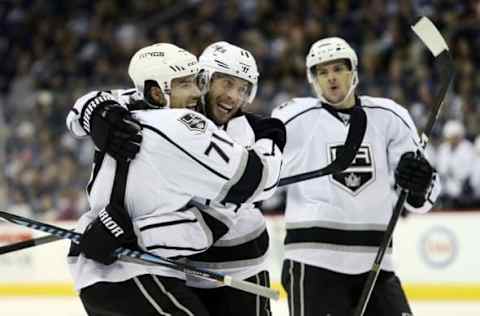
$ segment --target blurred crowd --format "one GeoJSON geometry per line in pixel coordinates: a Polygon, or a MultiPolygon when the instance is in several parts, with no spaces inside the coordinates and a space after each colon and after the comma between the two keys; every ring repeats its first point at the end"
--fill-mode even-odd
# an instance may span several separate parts
{"type": "MultiPolygon", "coordinates": [[[[93,147],[89,141],[73,139],[65,130],[65,117],[75,98],[92,89],[131,87],[126,71],[129,58],[140,47],[156,42],[172,42],[198,55],[209,42],[226,40],[251,50],[258,62],[261,75],[259,93],[250,110],[267,114],[276,106],[295,96],[307,96],[312,94],[305,77],[305,56],[311,44],[320,38],[334,35],[344,37],[356,50],[360,57],[360,94],[389,97],[408,108],[419,128],[425,124],[439,77],[432,58],[410,30],[410,26],[420,14],[429,16],[445,35],[453,55],[457,71],[455,83],[448,96],[428,151],[440,173],[445,190],[438,208],[480,208],[480,115],[480,76],[475,72],[480,63],[480,20],[480,1],[459,1],[305,0],[203,0],[138,0],[134,1],[106,0],[72,0],[68,1],[14,0],[0,2],[0,108],[0,138],[3,173],[0,181],[2,206],[21,214],[52,219],[74,219],[87,208],[84,187],[89,177],[93,147]]],[[[270,201],[269,208],[278,208],[278,203],[270,201]]],[[[276,199],[281,202],[281,192],[276,199]]]]}

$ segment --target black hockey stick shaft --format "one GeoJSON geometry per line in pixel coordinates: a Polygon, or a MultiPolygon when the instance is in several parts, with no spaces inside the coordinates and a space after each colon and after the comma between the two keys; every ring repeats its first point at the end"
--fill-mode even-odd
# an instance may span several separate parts
{"type": "Polygon", "coordinates": [[[375,259],[364,286],[360,297],[359,302],[355,311],[354,316],[360,316],[364,314],[366,308],[375,284],[381,269],[382,262],[386,251],[392,239],[394,230],[401,214],[403,209],[404,204],[408,196],[408,190],[401,190],[399,197],[395,205],[392,215],[385,232],[378,251],[376,255],[375,259]]]}
{"type": "Polygon", "coordinates": [[[357,152],[362,143],[366,131],[367,119],[365,112],[360,106],[353,108],[350,120],[350,126],[345,143],[338,151],[335,159],[328,165],[320,169],[308,172],[287,177],[280,179],[278,186],[283,186],[308,180],[332,174],[339,173],[349,167],[352,162],[355,158],[357,152]]]}
{"type": "MultiPolygon", "coordinates": [[[[435,96],[427,123],[422,134],[422,145],[424,149],[427,144],[435,123],[442,107],[445,96],[454,77],[454,65],[445,42],[436,28],[427,18],[422,18],[413,28],[416,33],[437,59],[440,70],[442,81],[438,92],[435,96]],[[421,23],[421,30],[416,29],[421,23]],[[443,41],[443,43],[437,43],[437,41],[443,41]]],[[[393,233],[404,207],[404,205],[408,197],[408,190],[401,189],[398,199],[392,212],[392,216],[388,224],[375,259],[364,286],[358,303],[354,312],[353,316],[363,316],[366,309],[372,292],[381,269],[381,266],[386,250],[392,239],[393,233]]]]}
{"type": "MultiPolygon", "coordinates": [[[[338,173],[348,168],[355,157],[356,153],[362,142],[366,129],[367,120],[365,112],[359,107],[352,112],[351,123],[345,144],[336,156],[335,160],[326,167],[316,170],[280,179],[278,186],[284,186],[332,174],[338,173]]],[[[45,237],[42,237],[23,242],[25,244],[13,244],[0,248],[0,255],[4,253],[13,252],[19,250],[58,240],[50,236],[51,239],[45,237]],[[2,248],[6,248],[5,252],[1,252],[2,248]]]]}
{"type": "MultiPolygon", "coordinates": [[[[197,268],[193,266],[170,259],[166,258],[141,250],[134,250],[126,248],[120,248],[116,250],[116,254],[120,259],[134,262],[142,264],[151,264],[163,266],[202,278],[222,283],[225,285],[254,294],[274,299],[278,299],[279,295],[278,291],[252,283],[246,281],[234,279],[230,276],[215,272],[197,268]]],[[[2,211],[0,211],[0,217],[9,222],[26,227],[45,232],[63,239],[69,239],[73,242],[78,244],[82,234],[59,227],[2,211]]]]}
{"type": "Polygon", "coordinates": [[[46,235],[48,236],[44,236],[18,242],[3,246],[0,247],[0,255],[18,251],[29,248],[41,245],[60,240],[62,240],[62,238],[52,235],[46,235]]]}

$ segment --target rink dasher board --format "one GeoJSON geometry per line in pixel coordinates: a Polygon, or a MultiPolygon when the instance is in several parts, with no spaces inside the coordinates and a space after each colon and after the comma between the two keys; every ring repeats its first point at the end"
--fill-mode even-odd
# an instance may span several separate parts
{"type": "MultiPolygon", "coordinates": [[[[457,212],[453,211],[420,215],[411,215],[400,221],[394,236],[394,256],[397,268],[397,273],[401,279],[408,296],[414,300],[480,300],[480,274],[476,273],[480,263],[476,242],[477,231],[480,226],[480,212],[457,212]]],[[[58,241],[53,243],[14,253],[0,256],[0,296],[76,296],[66,262],[66,256],[68,249],[68,241],[58,241]]],[[[280,275],[283,252],[284,224],[282,216],[272,216],[267,218],[268,227],[271,238],[271,244],[268,261],[273,287],[280,288],[280,275]]],[[[41,236],[36,232],[3,223],[0,227],[0,241],[1,245],[41,236]]],[[[53,224],[68,228],[73,227],[74,222],[57,222],[53,224]]]]}

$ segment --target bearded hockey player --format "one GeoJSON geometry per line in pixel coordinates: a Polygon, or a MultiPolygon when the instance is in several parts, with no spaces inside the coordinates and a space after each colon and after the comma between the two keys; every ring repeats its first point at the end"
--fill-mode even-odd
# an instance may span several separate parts
{"type": "MultiPolygon", "coordinates": [[[[256,94],[259,76],[255,59],[249,51],[223,41],[210,44],[199,57],[200,74],[198,79],[205,94],[202,99],[198,110],[203,113],[229,135],[232,139],[246,147],[251,147],[259,137],[262,130],[277,131],[280,138],[283,130],[282,123],[276,119],[263,119],[257,116],[243,111],[244,106],[253,101],[256,94]]],[[[189,258],[190,263],[199,267],[225,273],[240,279],[266,286],[270,284],[266,261],[269,239],[265,221],[259,209],[251,203],[229,206],[204,200],[211,208],[235,213],[235,226],[207,251],[189,258]]],[[[187,284],[194,288],[211,315],[259,315],[269,315],[270,311],[269,301],[265,298],[226,287],[220,287],[215,283],[189,277],[187,284]]],[[[111,132],[107,138],[116,156],[120,159],[124,157],[134,158],[140,139],[132,140],[139,136],[128,129],[132,124],[116,125],[110,127],[111,132]],[[132,139],[126,138],[130,133],[132,139]]],[[[137,89],[114,91],[127,104],[129,109],[137,109],[143,105],[137,89]]],[[[128,113],[121,112],[125,115],[122,122],[128,121],[128,113]]],[[[177,107],[175,103],[170,107],[177,107]]],[[[274,190],[274,186],[268,190],[274,190]]]]}
{"type": "Polygon", "coordinates": [[[66,120],[71,131],[78,136],[90,135],[98,149],[92,176],[88,188],[91,211],[81,217],[77,230],[84,233],[79,248],[71,248],[69,260],[76,287],[88,313],[92,315],[209,315],[202,302],[185,284],[185,274],[168,268],[142,265],[116,260],[112,252],[120,246],[137,246],[168,258],[187,257],[204,251],[226,233],[235,220],[235,213],[228,208],[222,212],[215,209],[190,207],[187,203],[194,197],[228,205],[238,205],[264,199],[271,195],[279,176],[284,137],[278,129],[260,128],[255,130],[257,138],[249,149],[236,142],[204,116],[183,107],[196,105],[200,92],[197,86],[198,63],[196,57],[172,44],[156,44],[142,49],[133,56],[128,69],[137,90],[117,93],[92,92],[79,99],[66,120]],[[131,113],[125,108],[129,105],[138,108],[152,108],[131,113]],[[125,100],[134,101],[126,105],[125,100]]]}
{"type": "MultiPolygon", "coordinates": [[[[258,137],[255,130],[262,126],[282,130],[281,122],[276,119],[262,119],[255,115],[243,111],[244,107],[253,101],[256,94],[259,74],[254,56],[249,51],[223,41],[214,43],[208,46],[199,57],[200,73],[201,80],[205,85],[204,90],[208,92],[202,98],[200,111],[213,121],[233,139],[247,148],[253,145],[258,137]]],[[[252,202],[235,206],[236,218],[236,224],[219,240],[207,251],[189,258],[190,262],[196,266],[228,274],[240,279],[266,286],[270,286],[268,269],[266,262],[269,239],[265,220],[259,209],[252,202]]],[[[235,316],[271,316],[269,301],[265,298],[228,287],[218,287],[218,284],[187,278],[187,284],[193,287],[198,287],[195,291],[207,307],[212,316],[230,315],[235,316]]],[[[218,203],[209,203],[210,206],[220,211],[226,207],[218,203]]]]}

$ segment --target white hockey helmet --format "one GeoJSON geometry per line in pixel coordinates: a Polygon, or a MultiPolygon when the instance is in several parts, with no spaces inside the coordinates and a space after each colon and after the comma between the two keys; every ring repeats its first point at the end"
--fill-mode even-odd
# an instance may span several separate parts
{"type": "Polygon", "coordinates": [[[204,79],[204,83],[208,85],[211,79],[212,75],[216,72],[234,76],[247,81],[252,85],[247,102],[251,103],[254,99],[256,95],[258,84],[258,79],[259,75],[255,59],[252,54],[248,51],[224,41],[219,42],[216,42],[208,46],[199,57],[200,71],[204,79]]]}
{"type": "Polygon", "coordinates": [[[460,121],[456,120],[450,120],[448,121],[447,121],[443,128],[442,133],[444,138],[464,137],[465,135],[465,128],[464,124],[460,121]]]}
{"type": "Polygon", "coordinates": [[[129,64],[128,73],[138,91],[143,94],[145,81],[150,80],[157,82],[163,93],[166,101],[166,106],[170,107],[171,83],[173,79],[190,75],[194,75],[198,74],[199,68],[197,57],[185,50],[172,44],[166,43],[158,43],[143,48],[137,51],[131,59],[129,64]]]}
{"type": "MultiPolygon", "coordinates": [[[[322,39],[314,43],[311,47],[306,59],[306,66],[308,82],[313,86],[315,92],[322,102],[327,102],[323,96],[321,89],[315,77],[314,66],[319,64],[337,60],[345,59],[349,61],[351,69],[353,73],[350,89],[345,99],[352,93],[358,84],[358,58],[356,53],[348,43],[344,39],[337,37],[331,37],[322,39]]],[[[344,102],[342,101],[338,103],[344,102]]]]}

